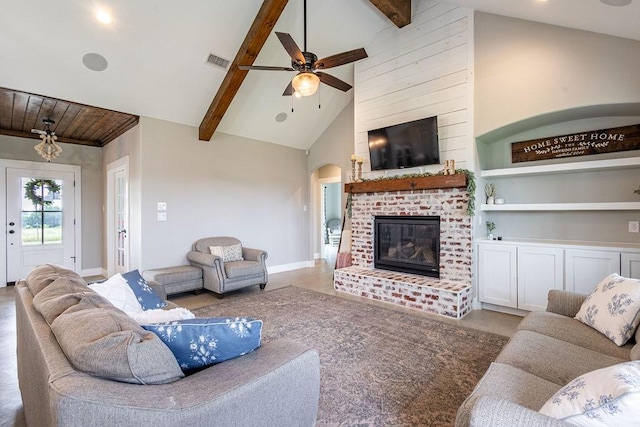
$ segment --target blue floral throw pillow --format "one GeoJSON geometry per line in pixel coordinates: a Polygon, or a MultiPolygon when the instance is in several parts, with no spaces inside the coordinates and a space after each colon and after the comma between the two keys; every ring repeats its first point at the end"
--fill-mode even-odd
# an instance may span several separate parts
{"type": "Polygon", "coordinates": [[[146,329],[155,333],[171,349],[181,368],[185,371],[201,368],[246,354],[261,346],[261,338],[262,320],[250,318],[199,318],[175,321],[157,324],[141,325],[146,329]]]}
{"type": "Polygon", "coordinates": [[[637,426],[640,419],[640,361],[631,361],[589,372],[575,379],[555,393],[542,407],[539,412],[548,416],[581,426],[637,426]]]}
{"type": "Polygon", "coordinates": [[[626,278],[614,273],[608,276],[600,282],[591,294],[585,300],[575,318],[605,335],[618,346],[624,345],[634,334],[640,322],[640,280],[636,279],[626,278]]]}
{"type": "Polygon", "coordinates": [[[133,270],[121,275],[126,280],[128,285],[130,286],[134,293],[143,310],[156,309],[165,307],[167,303],[159,297],[147,283],[145,279],[140,274],[138,270],[133,270]]]}

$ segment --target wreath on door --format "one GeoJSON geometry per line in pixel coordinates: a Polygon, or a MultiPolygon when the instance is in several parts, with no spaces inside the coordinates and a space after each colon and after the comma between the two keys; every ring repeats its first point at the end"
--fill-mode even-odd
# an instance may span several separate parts
{"type": "Polygon", "coordinates": [[[44,179],[33,179],[28,182],[24,185],[25,193],[25,198],[29,200],[35,206],[49,206],[54,202],[51,200],[45,200],[42,191],[36,191],[36,188],[45,188],[50,193],[59,193],[61,189],[59,184],[57,184],[54,180],[44,179]]]}

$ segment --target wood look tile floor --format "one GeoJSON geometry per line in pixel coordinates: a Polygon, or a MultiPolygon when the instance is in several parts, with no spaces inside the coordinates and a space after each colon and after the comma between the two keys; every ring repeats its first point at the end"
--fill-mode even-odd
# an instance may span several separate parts
{"type": "MultiPolygon", "coordinates": [[[[266,291],[284,287],[291,285],[338,296],[370,304],[379,305],[395,310],[406,311],[413,314],[432,318],[506,336],[511,336],[521,319],[520,317],[486,310],[477,310],[470,313],[461,320],[447,319],[441,316],[433,315],[380,302],[335,292],[333,288],[333,262],[321,260],[313,267],[284,272],[270,275],[266,291]]],[[[16,364],[15,298],[14,287],[0,288],[0,417],[0,427],[9,426],[25,426],[22,403],[18,386],[16,364]]],[[[206,291],[199,294],[189,293],[172,296],[168,299],[191,310],[222,301],[206,291]]],[[[261,292],[257,286],[234,292],[232,296],[261,292]]]]}

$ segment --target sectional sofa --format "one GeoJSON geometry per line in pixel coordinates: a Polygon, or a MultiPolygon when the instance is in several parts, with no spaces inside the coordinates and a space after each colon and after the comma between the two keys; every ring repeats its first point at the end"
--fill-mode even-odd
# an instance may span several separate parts
{"type": "MultiPolygon", "coordinates": [[[[268,342],[249,354],[211,366],[185,377],[169,349],[151,333],[142,328],[96,293],[74,272],[54,265],[44,265],[36,268],[26,279],[16,284],[17,353],[19,385],[23,401],[26,421],[29,426],[92,426],[107,425],[130,426],[150,425],[155,426],[250,426],[311,426],[315,424],[319,394],[319,359],[317,351],[295,342],[276,340],[268,342]]],[[[163,288],[157,284],[156,291],[163,297],[163,288]]]]}
{"type": "Polygon", "coordinates": [[[549,293],[547,311],[532,312],[523,319],[516,332],[458,411],[456,422],[456,427],[479,426],[509,426],[538,427],[570,426],[575,425],[542,414],[538,412],[552,396],[571,381],[590,372],[640,358],[640,332],[635,331],[635,337],[622,346],[618,346],[602,333],[574,318],[588,296],[559,290],[553,290],[549,293]]]}

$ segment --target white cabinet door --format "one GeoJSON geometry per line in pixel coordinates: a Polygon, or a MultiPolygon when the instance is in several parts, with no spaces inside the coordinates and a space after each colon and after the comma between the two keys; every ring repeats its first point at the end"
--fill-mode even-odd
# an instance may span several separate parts
{"type": "Polygon", "coordinates": [[[587,294],[591,293],[598,283],[608,275],[614,273],[620,273],[620,252],[592,250],[582,250],[566,249],[565,254],[565,289],[570,291],[587,294]]]}
{"type": "Polygon", "coordinates": [[[640,254],[636,253],[622,253],[621,256],[621,273],[620,273],[623,277],[627,277],[631,278],[640,279],[640,254]]]}
{"type": "Polygon", "coordinates": [[[508,307],[517,308],[516,246],[488,244],[478,244],[478,276],[479,298],[481,302],[499,305],[508,307]]]}
{"type": "Polygon", "coordinates": [[[564,250],[556,248],[528,247],[518,246],[517,258],[518,308],[531,311],[542,310],[546,310],[549,289],[563,289],[564,277],[564,250]]]}

